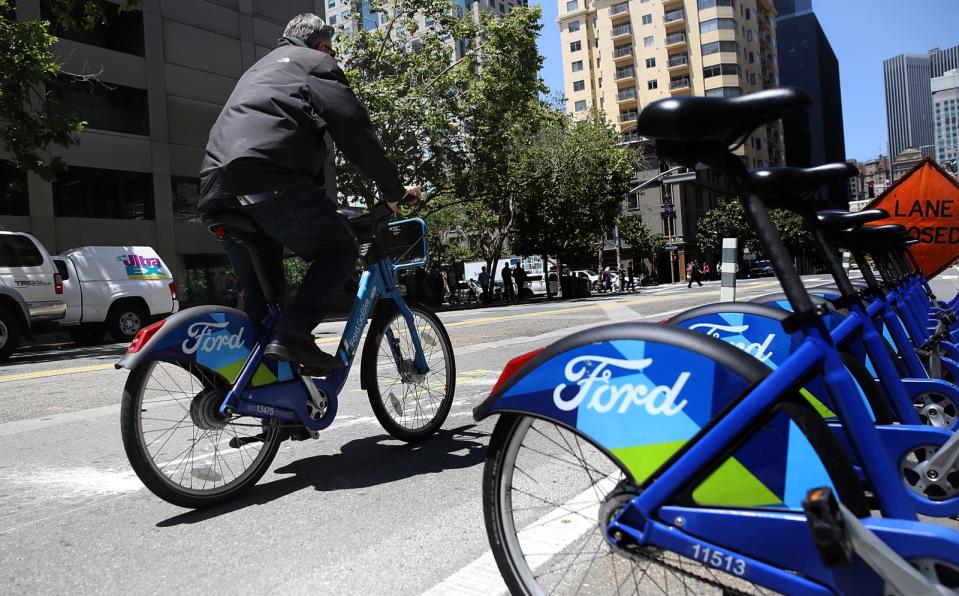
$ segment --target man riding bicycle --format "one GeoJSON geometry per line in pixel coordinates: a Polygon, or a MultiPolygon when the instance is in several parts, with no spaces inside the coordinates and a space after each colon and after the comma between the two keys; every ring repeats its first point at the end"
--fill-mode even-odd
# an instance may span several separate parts
{"type": "MultiPolygon", "coordinates": [[[[278,360],[294,360],[308,367],[333,368],[343,364],[317,347],[311,331],[320,322],[347,279],[359,254],[355,236],[324,191],[324,164],[328,154],[323,135],[328,132],[344,155],[375,182],[388,205],[396,212],[404,196],[420,197],[420,188],[402,186],[396,166],[389,160],[365,109],[350,88],[344,74],[336,62],[332,45],[333,29],[318,16],[307,13],[296,16],[288,24],[276,48],[257,62],[241,77],[212,128],[201,168],[200,212],[206,214],[229,208],[240,209],[257,222],[259,228],[252,242],[263,261],[270,282],[282,298],[285,288],[282,260],[284,246],[311,264],[292,304],[284,311],[280,324],[265,348],[264,356],[278,360]]],[[[224,247],[240,281],[246,298],[245,310],[254,322],[262,321],[268,309],[247,249],[226,239],[224,247]]]]}

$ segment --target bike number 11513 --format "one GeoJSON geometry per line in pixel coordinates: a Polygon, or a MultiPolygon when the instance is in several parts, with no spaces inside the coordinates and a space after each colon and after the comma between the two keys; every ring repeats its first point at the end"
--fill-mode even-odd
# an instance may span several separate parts
{"type": "Polygon", "coordinates": [[[744,560],[722,552],[718,550],[696,544],[692,545],[693,558],[703,563],[718,569],[728,572],[737,576],[744,576],[746,569],[746,564],[744,560]]]}

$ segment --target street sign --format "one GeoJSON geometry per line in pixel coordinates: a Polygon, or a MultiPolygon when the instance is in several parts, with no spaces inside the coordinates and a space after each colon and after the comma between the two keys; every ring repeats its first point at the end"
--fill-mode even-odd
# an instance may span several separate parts
{"type": "Polygon", "coordinates": [[[677,251],[679,246],[675,245],[665,245],[664,250],[672,252],[673,251],[677,251]]]}
{"type": "Polygon", "coordinates": [[[883,209],[890,213],[890,218],[876,222],[875,225],[897,223],[906,227],[913,238],[920,241],[908,249],[928,279],[932,278],[950,266],[959,256],[959,183],[928,156],[866,207],[883,209]]]}

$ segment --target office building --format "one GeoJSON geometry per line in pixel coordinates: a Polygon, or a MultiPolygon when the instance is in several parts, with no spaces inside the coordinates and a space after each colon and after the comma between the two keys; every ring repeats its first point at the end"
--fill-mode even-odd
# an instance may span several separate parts
{"type": "Polygon", "coordinates": [[[959,158],[959,69],[953,69],[931,80],[931,86],[934,117],[935,159],[941,164],[952,172],[956,172],[959,158]]]}
{"type": "MultiPolygon", "coordinates": [[[[640,142],[634,124],[641,108],[658,99],[691,95],[733,97],[779,85],[776,51],[775,10],[770,0],[558,0],[560,32],[567,110],[575,115],[585,115],[591,108],[603,111],[621,134],[625,143],[640,142]]],[[[706,171],[676,172],[627,201],[626,212],[640,214],[652,232],[664,234],[679,255],[672,267],[683,270],[686,250],[695,251],[696,218],[729,191],[716,174],[706,171]]],[[[759,129],[747,139],[740,153],[750,169],[782,163],[782,127],[777,123],[759,129]]],[[[649,180],[657,171],[640,171],[635,181],[649,180]]],[[[663,261],[659,278],[669,281],[668,265],[663,261]]]]}
{"type": "Polygon", "coordinates": [[[938,48],[934,48],[929,51],[931,78],[942,77],[945,73],[951,70],[959,69],[959,45],[941,50],[938,48]]]}
{"type": "MultiPolygon", "coordinates": [[[[241,74],[274,47],[290,17],[303,12],[323,13],[325,0],[240,0],[230,3],[201,0],[145,0],[137,11],[118,12],[115,5],[103,1],[108,23],[91,31],[63,32],[55,52],[69,72],[99,72],[100,83],[77,85],[66,82],[59,91],[63,104],[89,122],[79,144],[59,151],[69,168],[67,174],[53,183],[12,171],[7,162],[0,162],[0,227],[34,233],[52,254],[81,245],[151,245],[172,268],[183,297],[191,301],[218,299],[227,260],[217,241],[208,232],[196,212],[199,169],[209,130],[241,74]]],[[[17,19],[25,20],[49,16],[42,0],[17,0],[17,19]]]]}
{"type": "Polygon", "coordinates": [[[864,204],[881,195],[890,184],[890,162],[887,157],[880,155],[875,159],[859,162],[851,161],[859,170],[858,175],[850,179],[850,201],[864,204]]]}
{"type": "MultiPolygon", "coordinates": [[[[839,63],[809,1],[774,0],[777,11],[776,24],[780,84],[801,88],[811,96],[813,103],[808,111],[784,119],[783,124],[786,166],[807,167],[846,161],[839,69],[839,63]]],[[[832,206],[844,208],[848,200],[848,185],[843,180],[836,180],[827,188],[820,191],[822,198],[827,198],[832,206]]]]}
{"type": "Polygon", "coordinates": [[[933,146],[933,122],[930,86],[932,60],[929,54],[903,54],[883,61],[888,138],[888,147],[890,156],[897,156],[908,147],[930,154],[933,146]]]}

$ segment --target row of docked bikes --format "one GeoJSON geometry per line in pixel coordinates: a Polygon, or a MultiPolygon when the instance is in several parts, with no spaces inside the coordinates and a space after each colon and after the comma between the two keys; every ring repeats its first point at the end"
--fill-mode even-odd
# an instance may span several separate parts
{"type": "MultiPolygon", "coordinates": [[[[751,302],[710,304],[680,314],[665,324],[620,323],[580,332],[509,362],[489,397],[474,410],[476,420],[498,415],[488,450],[482,489],[486,528],[496,563],[510,592],[518,594],[617,593],[955,594],[959,587],[959,534],[950,518],[959,517],[959,321],[959,299],[939,300],[908,256],[909,234],[900,226],[882,223],[886,212],[817,211],[814,195],[822,185],[855,172],[849,165],[748,170],[735,152],[757,129],[809,108],[810,98],[798,90],[778,89],[736,98],[673,98],[648,105],[639,116],[637,131],[655,141],[661,158],[692,167],[701,163],[727,174],[782,284],[783,292],[751,302]],[[797,212],[804,218],[836,285],[806,290],[768,213],[775,207],[797,212]],[[840,263],[838,248],[852,251],[863,278],[852,282],[840,263]]],[[[130,369],[121,411],[124,446],[135,472],[156,495],[180,506],[205,507],[233,499],[261,478],[282,440],[301,431],[313,436],[329,425],[368,320],[359,377],[385,430],[407,442],[428,438],[444,422],[453,398],[456,372],[449,338],[435,314],[403,300],[395,269],[423,264],[427,253],[420,220],[389,223],[380,206],[367,215],[349,215],[363,250],[364,272],[337,353],[344,366],[321,372],[262,358],[262,347],[279,315],[278,298],[264,286],[271,313],[258,324],[236,310],[218,307],[191,308],[141,332],[117,366],[130,369]]],[[[209,223],[217,236],[253,247],[254,223],[238,211],[223,211],[209,223]]]]}

